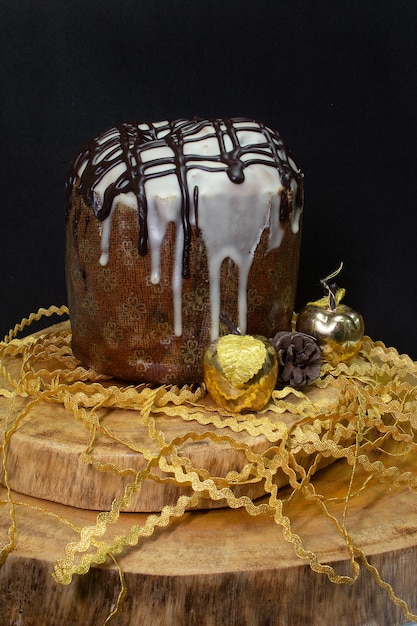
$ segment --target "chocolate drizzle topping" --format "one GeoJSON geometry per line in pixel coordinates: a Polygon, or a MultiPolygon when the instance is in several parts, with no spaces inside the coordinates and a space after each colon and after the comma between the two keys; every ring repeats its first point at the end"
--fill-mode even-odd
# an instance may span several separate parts
{"type": "Polygon", "coordinates": [[[267,128],[262,124],[246,118],[220,119],[209,120],[194,118],[169,121],[158,124],[148,123],[126,123],[110,129],[86,144],[72,163],[67,186],[67,200],[66,215],[69,215],[73,191],[81,195],[87,205],[92,207],[97,218],[102,221],[109,216],[115,198],[122,193],[132,192],[137,201],[140,234],[138,244],[139,254],[145,255],[148,248],[146,181],[172,174],[176,175],[181,193],[181,217],[184,236],[182,274],[185,279],[190,276],[189,260],[192,232],[190,216],[191,212],[191,197],[194,208],[196,225],[198,229],[198,187],[188,190],[187,175],[189,170],[194,169],[217,172],[224,171],[233,183],[242,184],[245,179],[245,168],[256,163],[278,169],[284,189],[281,194],[280,222],[287,222],[293,209],[293,202],[298,207],[302,207],[302,174],[294,165],[294,161],[279,134],[267,128]],[[214,155],[193,153],[191,144],[214,137],[218,140],[219,153],[214,155]],[[102,199],[94,189],[112,169],[121,165],[126,166],[118,177],[106,187],[102,199]],[[238,134],[244,131],[262,133],[266,141],[259,143],[240,143],[238,134]],[[168,148],[162,157],[146,160],[146,151],[157,148],[168,148]],[[297,191],[294,199],[291,184],[292,179],[297,183],[297,191]]]}

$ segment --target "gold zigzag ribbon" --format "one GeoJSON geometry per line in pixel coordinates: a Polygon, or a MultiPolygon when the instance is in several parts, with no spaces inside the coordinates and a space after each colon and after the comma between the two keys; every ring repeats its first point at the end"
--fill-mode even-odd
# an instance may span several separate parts
{"type": "Polygon", "coordinates": [[[90,432],[90,442],[79,460],[98,470],[130,477],[122,495],[115,498],[110,509],[99,513],[93,526],[81,528],[62,518],[61,523],[70,524],[79,539],[64,546],[64,556],[55,563],[53,576],[59,584],[70,584],[74,574],[83,575],[94,565],[102,564],[110,557],[119,568],[120,590],[117,605],[107,619],[106,624],[119,612],[127,588],[116,557],[128,546],[136,546],[140,538],[145,538],[199,504],[201,498],[224,499],[230,508],[244,508],[251,517],[267,513],[282,530],[285,541],[291,544],[297,556],[308,563],[314,571],[326,575],[334,584],[353,583],[358,577],[361,563],[402,610],[407,619],[417,620],[407,604],[382,577],[350,535],[347,521],[350,501],[373,481],[382,481],[417,494],[417,470],[399,463],[411,452],[416,452],[417,406],[417,365],[407,356],[365,337],[359,356],[351,365],[340,364],[335,368],[325,364],[316,387],[337,389],[337,401],[313,403],[303,391],[290,388],[275,390],[268,407],[256,414],[235,415],[203,403],[206,392],[204,386],[179,388],[174,386],[121,385],[82,366],[71,354],[69,326],[17,339],[18,332],[45,316],[68,314],[67,308],[63,306],[40,310],[17,325],[0,343],[0,395],[9,400],[9,408],[3,429],[2,462],[6,499],[0,503],[6,507],[10,520],[6,538],[0,538],[0,565],[16,546],[16,506],[30,506],[17,500],[9,485],[7,454],[11,438],[36,405],[43,402],[60,404],[90,432]],[[304,547],[302,538],[293,531],[289,504],[296,496],[315,503],[344,541],[352,570],[352,575],[339,575],[333,567],[320,561],[320,557],[304,547]],[[105,540],[109,525],[114,525],[146,479],[191,486],[192,495],[179,497],[175,505],[163,507],[159,513],[148,514],[143,525],[132,525],[128,533],[105,540]],[[196,467],[180,452],[184,442],[204,440],[226,444],[244,454],[246,462],[241,471],[231,471],[224,477],[211,476],[207,469],[196,467]],[[316,492],[314,472],[324,458],[342,459],[351,468],[341,517],[336,516],[331,508],[333,497],[316,492]],[[148,440],[139,446],[122,440],[101,423],[101,411],[118,409],[136,411],[141,424],[146,427],[148,440]],[[99,433],[143,456],[146,462],[141,471],[102,463],[94,454],[95,439],[99,433]],[[167,441],[155,418],[162,415],[180,417],[191,425],[186,435],[167,441]],[[232,486],[263,481],[266,497],[256,502],[246,496],[236,497],[232,486]],[[272,445],[260,455],[233,436],[240,432],[265,437],[272,445]],[[276,482],[277,471],[286,474],[290,495],[280,496],[276,482]],[[278,416],[288,413],[298,417],[293,427],[280,420],[273,422],[267,415],[271,411],[278,416]],[[22,359],[18,373],[9,367],[10,356],[22,359]],[[299,452],[312,458],[307,470],[299,460],[299,452]],[[216,428],[198,433],[192,429],[195,423],[216,428]],[[365,478],[357,479],[358,467],[364,471],[365,478]]]}

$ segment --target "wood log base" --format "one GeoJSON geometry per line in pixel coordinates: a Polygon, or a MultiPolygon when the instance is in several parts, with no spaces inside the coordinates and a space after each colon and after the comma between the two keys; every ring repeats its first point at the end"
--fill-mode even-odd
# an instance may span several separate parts
{"type": "MultiPolygon", "coordinates": [[[[61,406],[38,404],[28,420],[21,422],[9,442],[7,464],[11,494],[0,485],[0,549],[13,537],[14,547],[0,567],[0,623],[9,626],[60,626],[89,625],[136,626],[328,626],[399,626],[407,621],[405,601],[412,613],[417,611],[417,587],[414,580],[417,551],[417,500],[414,487],[406,488],[404,480],[391,485],[389,473],[380,480],[356,465],[354,475],[355,487],[348,490],[353,468],[342,460],[321,469],[314,476],[315,494],[321,494],[330,514],[324,516],[319,497],[314,500],[283,483],[279,483],[283,513],[291,522],[292,538],[299,537],[305,552],[316,556],[320,566],[331,566],[338,576],[353,577],[355,566],[359,574],[353,584],[336,584],[309,566],[316,561],[299,558],[283,529],[268,512],[252,516],[243,508],[219,508],[190,510],[116,555],[117,563],[109,557],[103,565],[91,567],[85,575],[74,575],[69,585],[60,585],[52,576],[55,564],[64,558],[67,545],[80,539],[79,529],[96,525],[97,509],[105,511],[121,487],[99,471],[91,481],[90,467],[80,465],[79,458],[89,439],[76,420],[69,420],[61,406]],[[113,620],[108,619],[116,607],[122,585],[121,572],[127,591],[113,620]],[[335,520],[345,525],[349,541],[336,529],[335,520]],[[11,501],[15,512],[15,534],[11,526],[11,501]],[[351,497],[346,512],[344,498],[349,490],[351,497]]],[[[108,524],[104,540],[108,546],[116,536],[127,537],[133,525],[143,526],[148,518],[146,511],[158,510],[170,500],[166,492],[155,493],[154,486],[122,514],[115,525],[108,524]]],[[[230,467],[230,450],[193,441],[186,453],[196,464],[208,466],[214,474],[230,467]]],[[[124,461],[130,466],[134,460],[119,447],[98,439],[96,452],[104,462],[124,461]]],[[[140,439],[140,432],[128,421],[113,413],[106,418],[122,441],[132,432],[140,439]]],[[[401,476],[417,473],[417,458],[411,445],[409,453],[394,457],[401,476]]],[[[0,418],[9,424],[13,416],[4,397],[0,403],[0,418]]],[[[168,419],[165,433],[176,434],[182,420],[168,419]]],[[[269,501],[264,494],[255,504],[269,501]]],[[[170,495],[176,502],[178,491],[170,495]]],[[[245,443],[257,445],[248,438],[245,443]]]]}
{"type": "MultiPolygon", "coordinates": [[[[125,576],[127,591],[120,612],[111,623],[117,626],[140,624],[147,626],[212,626],[220,624],[227,626],[398,626],[407,621],[401,610],[377,583],[369,571],[362,566],[358,580],[352,585],[333,584],[325,575],[316,573],[294,554],[292,545],[284,541],[281,530],[268,515],[251,516],[244,510],[220,509],[187,513],[125,551],[118,560],[125,576]]],[[[120,588],[119,572],[111,560],[102,567],[94,567],[85,576],[75,576],[69,586],[57,585],[52,576],[54,561],[63,558],[66,543],[77,539],[76,533],[58,518],[64,518],[80,526],[95,525],[96,513],[15,494],[17,519],[17,546],[0,569],[1,624],[30,626],[58,626],[78,624],[101,625],[115,605],[120,588]]],[[[411,609],[417,607],[417,587],[415,583],[415,566],[417,555],[417,498],[407,490],[393,490],[387,484],[377,483],[351,501],[348,522],[349,534],[399,596],[408,602],[411,609]]],[[[343,540],[333,535],[317,509],[295,499],[289,504],[293,531],[300,535],[306,548],[314,551],[322,563],[333,564],[338,574],[352,574],[343,540]]],[[[316,477],[317,488],[325,493],[346,482],[346,466],[336,463],[321,471],[316,477]]],[[[133,524],[142,524],[147,516],[142,513],[123,513],[118,524],[118,531],[126,533],[133,524]]],[[[4,505],[1,509],[1,537],[5,536],[9,524],[4,505]]]]}

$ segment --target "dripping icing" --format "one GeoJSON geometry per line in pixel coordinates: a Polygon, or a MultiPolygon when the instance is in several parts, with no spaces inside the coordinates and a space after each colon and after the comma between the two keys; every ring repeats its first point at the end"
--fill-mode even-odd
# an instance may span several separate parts
{"type": "Polygon", "coordinates": [[[264,230],[269,229],[268,248],[273,249],[280,246],[287,222],[294,233],[298,232],[302,205],[302,175],[278,133],[255,121],[243,118],[207,120],[196,118],[155,123],[125,124],[108,130],[85,146],[73,163],[68,183],[67,216],[73,187],[93,209],[102,224],[100,265],[108,264],[113,212],[118,202],[136,208],[139,218],[139,253],[144,256],[149,250],[151,257],[151,284],[158,285],[161,275],[161,248],[169,223],[174,223],[176,231],[175,253],[171,281],[173,294],[174,330],[177,337],[182,335],[182,281],[190,275],[189,258],[193,225],[197,226],[203,237],[207,252],[210,290],[212,340],[218,336],[220,307],[220,271],[224,259],[231,258],[239,268],[238,305],[240,330],[245,333],[247,308],[246,287],[255,251],[264,230]]]}

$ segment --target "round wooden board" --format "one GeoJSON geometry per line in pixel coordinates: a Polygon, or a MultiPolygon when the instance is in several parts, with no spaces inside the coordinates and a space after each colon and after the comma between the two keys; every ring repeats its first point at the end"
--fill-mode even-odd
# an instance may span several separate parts
{"type": "MultiPolygon", "coordinates": [[[[191,510],[125,551],[117,558],[126,579],[127,593],[118,616],[111,622],[113,626],[195,626],[386,626],[398,626],[407,620],[365,567],[354,585],[332,584],[324,574],[314,573],[307,562],[296,557],[292,545],[285,541],[280,527],[266,513],[253,517],[243,509],[191,510]]],[[[120,590],[119,572],[112,561],[90,570],[85,576],[75,576],[69,586],[58,585],[51,575],[56,561],[64,557],[66,544],[80,539],[73,527],[94,526],[97,514],[91,508],[105,510],[124,487],[113,474],[96,472],[79,460],[89,442],[89,433],[74,417],[57,405],[39,404],[13,435],[8,450],[7,465],[16,509],[16,545],[0,569],[0,624],[29,626],[58,626],[78,624],[102,625],[114,607],[120,590]]],[[[346,521],[349,535],[398,595],[409,603],[411,610],[417,610],[417,588],[415,584],[415,565],[417,554],[417,497],[407,490],[371,480],[350,502],[346,521]]],[[[314,552],[322,564],[333,565],[339,575],[352,575],[351,566],[343,540],[317,506],[296,495],[285,504],[284,514],[292,521],[292,531],[301,537],[305,549],[314,552]]],[[[147,517],[141,510],[157,510],[180,495],[177,487],[155,493],[154,482],[133,506],[140,511],[124,512],[115,526],[108,526],[104,541],[109,542],[117,535],[126,536],[133,525],[143,525],[147,517]]],[[[352,469],[339,461],[317,473],[314,479],[316,491],[329,499],[332,514],[339,520],[343,517],[343,499],[352,469]]],[[[190,441],[186,455],[218,476],[243,459],[231,458],[231,449],[207,442],[203,445],[190,441]]],[[[129,449],[98,438],[94,452],[104,462],[135,464],[129,449]]],[[[127,412],[114,412],[104,417],[120,437],[139,437],[137,421],[127,412]]],[[[7,543],[11,522],[5,489],[0,486],[0,543],[7,543]]],[[[181,419],[161,416],[167,433],[176,436],[184,426],[181,419]]],[[[17,404],[11,413],[1,398],[0,413],[3,420],[14,418],[17,404]]],[[[402,457],[402,470],[415,469],[416,459],[402,457]]],[[[268,441],[253,440],[244,438],[251,445],[269,445],[268,441]]],[[[284,503],[290,492],[285,486],[279,491],[284,503]]],[[[312,400],[324,392],[311,390],[312,400]]],[[[274,419],[295,420],[293,416],[284,415],[274,419]]],[[[361,481],[359,466],[354,475],[361,481]]]]}
{"type": "MultiPolygon", "coordinates": [[[[60,404],[41,402],[33,407],[11,438],[7,454],[7,463],[10,487],[17,492],[38,498],[90,510],[108,510],[116,496],[121,497],[127,483],[132,481],[132,476],[123,477],[111,471],[98,471],[80,459],[90,443],[91,434],[83,424],[60,404]]],[[[189,458],[195,467],[207,470],[211,476],[223,477],[231,470],[240,471],[247,462],[244,452],[236,450],[226,443],[205,439],[201,441],[187,441],[181,445],[181,455],[189,458]]],[[[121,441],[128,442],[137,447],[148,446],[147,428],[142,424],[138,411],[113,409],[100,416],[100,424],[121,441]]],[[[142,485],[140,494],[134,495],[128,511],[137,512],[160,511],[165,504],[174,504],[181,494],[191,495],[191,488],[147,480],[142,485]]],[[[146,461],[143,455],[103,434],[97,434],[92,452],[100,463],[138,471],[145,467],[146,461]]],[[[179,415],[169,416],[154,414],[156,427],[163,432],[167,443],[192,431],[200,434],[208,431],[220,433],[216,427],[182,419],[179,415]]],[[[237,442],[249,445],[253,452],[262,453],[272,445],[264,435],[252,436],[244,430],[235,433],[227,427],[222,429],[221,434],[232,436],[237,442]]],[[[21,407],[17,399],[11,407],[8,399],[0,398],[0,438],[6,419],[10,424],[19,413],[21,407]]],[[[337,390],[330,388],[324,390],[313,387],[307,392],[312,402],[318,401],[331,403],[337,398],[337,390]]],[[[246,495],[253,499],[264,495],[262,483],[235,486],[234,491],[236,496],[246,495]]],[[[289,427],[300,419],[289,413],[278,415],[270,411],[266,414],[273,423],[283,420],[289,427]]],[[[200,508],[215,508],[224,506],[225,501],[214,501],[207,498],[201,500],[200,508]]],[[[15,358],[8,361],[8,367],[17,373],[20,367],[20,360],[15,358]]],[[[277,485],[287,484],[286,475],[277,475],[277,485]]],[[[67,327],[64,323],[46,329],[43,333],[67,327]]],[[[213,410],[212,402],[208,396],[203,402],[213,410]]],[[[4,484],[4,469],[0,467],[0,483],[4,484]]],[[[308,465],[309,457],[305,455],[298,461],[308,465]]]]}
{"type": "MultiPolygon", "coordinates": [[[[313,572],[307,564],[295,556],[292,545],[285,542],[280,528],[265,514],[253,517],[242,510],[220,509],[187,513],[120,555],[119,562],[125,574],[127,592],[120,614],[112,621],[112,626],[171,626],[350,626],[397,626],[407,621],[400,609],[376,583],[369,571],[363,568],[355,585],[332,584],[325,575],[313,572]]],[[[94,525],[96,515],[92,512],[16,495],[17,546],[0,569],[1,624],[30,626],[58,626],[77,624],[101,626],[115,604],[120,588],[118,572],[111,560],[101,567],[93,568],[84,576],[75,576],[69,586],[59,586],[51,576],[55,560],[63,558],[65,543],[79,539],[74,531],[55,516],[61,516],[81,526],[94,525]]],[[[412,609],[417,609],[417,588],[415,584],[415,564],[417,556],[417,497],[406,490],[395,490],[386,483],[375,482],[351,501],[348,516],[349,534],[400,597],[406,600],[412,609]]],[[[286,512],[293,521],[293,531],[299,534],[306,548],[314,551],[322,563],[333,564],[338,574],[352,574],[342,539],[331,531],[331,527],[315,507],[294,498],[286,512]]],[[[336,463],[316,474],[316,487],[324,494],[342,496],[348,480],[347,466],[336,463]]],[[[135,524],[143,524],[147,516],[142,513],[123,513],[115,529],[109,528],[109,534],[126,533],[135,524]]],[[[7,507],[0,507],[0,529],[2,541],[6,536],[8,527],[7,507]]],[[[343,502],[338,502],[332,512],[341,515],[343,502]]]]}

